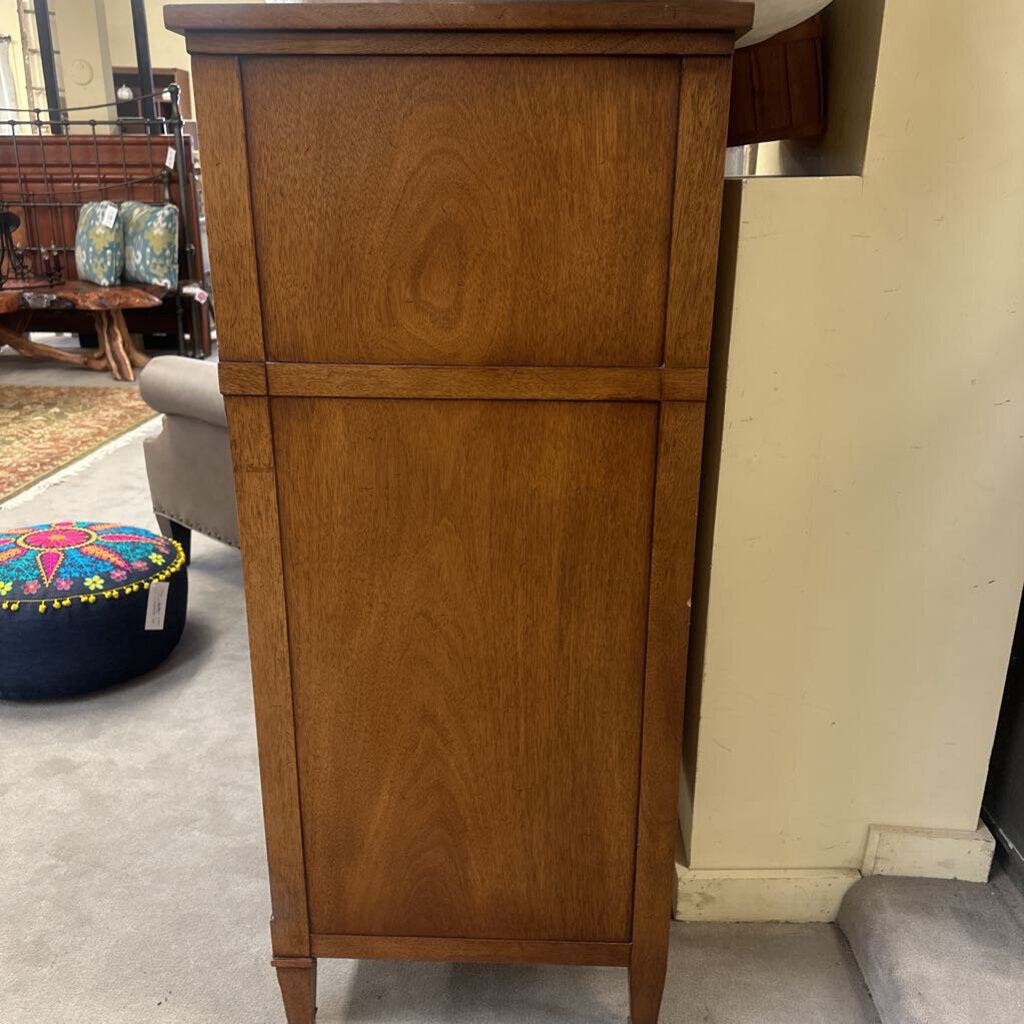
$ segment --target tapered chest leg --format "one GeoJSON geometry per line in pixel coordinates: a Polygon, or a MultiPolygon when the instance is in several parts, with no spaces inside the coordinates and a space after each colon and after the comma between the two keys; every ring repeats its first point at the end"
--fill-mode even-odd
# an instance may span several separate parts
{"type": "Polygon", "coordinates": [[[276,969],[285,1009],[287,1024],[313,1024],[316,1012],[316,960],[311,958],[278,958],[271,962],[276,969]]]}
{"type": "Polygon", "coordinates": [[[664,935],[648,936],[640,943],[634,943],[629,969],[630,1015],[630,1024],[657,1024],[659,1015],[666,975],[668,947],[668,926],[666,921],[664,935]]]}

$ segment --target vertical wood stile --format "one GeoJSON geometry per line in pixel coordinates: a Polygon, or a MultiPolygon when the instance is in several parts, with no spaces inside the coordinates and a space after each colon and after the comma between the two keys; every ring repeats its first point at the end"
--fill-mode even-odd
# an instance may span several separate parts
{"type": "Polygon", "coordinates": [[[668,367],[704,367],[708,366],[716,276],[732,62],[730,57],[684,57],[680,83],[679,123],[664,360],[668,367]]]}
{"type": "Polygon", "coordinates": [[[258,361],[264,358],[260,295],[249,188],[248,156],[239,57],[230,56],[196,56],[192,61],[198,117],[201,126],[203,187],[209,212],[207,228],[213,280],[216,291],[216,313],[219,356],[223,360],[258,361]]]}
{"type": "Polygon", "coordinates": [[[225,399],[234,469],[247,608],[259,608],[259,615],[249,614],[249,636],[273,916],[271,926],[273,951],[276,957],[308,957],[310,948],[299,796],[286,612],[283,597],[283,571],[269,404],[267,398],[234,396],[225,399]]]}
{"type": "MultiPolygon", "coordinates": [[[[704,402],[663,401],[661,407],[653,524],[644,706],[630,982],[631,1024],[655,1024],[658,1018],[667,961],[677,820],[678,775],[681,752],[685,676],[704,415],[704,402]]],[[[664,358],[666,367],[707,366],[710,349],[731,73],[730,58],[683,57],[680,80],[679,121],[664,358]]]]}
{"type": "Polygon", "coordinates": [[[704,407],[702,403],[664,402],[661,407],[654,508],[644,696],[643,726],[630,977],[632,1024],[653,1024],[657,1021],[666,966],[672,896],[672,878],[677,820],[677,789],[682,736],[682,716],[696,515],[699,486],[704,407]]]}

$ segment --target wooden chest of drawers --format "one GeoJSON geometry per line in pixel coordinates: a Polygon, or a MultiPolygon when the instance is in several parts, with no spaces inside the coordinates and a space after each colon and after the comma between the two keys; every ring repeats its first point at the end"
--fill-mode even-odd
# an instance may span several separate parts
{"type": "Polygon", "coordinates": [[[732,49],[751,9],[736,3],[520,3],[372,3],[168,8],[167,25],[186,33],[193,60],[222,362],[241,528],[273,908],[272,947],[290,1024],[312,1020],[317,956],[628,965],[633,1024],[656,1021],[666,965],[690,583],[732,49]]]}

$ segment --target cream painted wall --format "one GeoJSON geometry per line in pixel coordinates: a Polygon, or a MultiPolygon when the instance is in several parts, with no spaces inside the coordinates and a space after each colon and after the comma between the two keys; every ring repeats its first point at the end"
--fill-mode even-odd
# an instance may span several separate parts
{"type": "Polygon", "coordinates": [[[10,50],[11,68],[13,74],[18,106],[24,108],[28,105],[20,28],[17,12],[17,0],[0,0],[0,34],[11,36],[12,42],[10,50]]]}
{"type": "MultiPolygon", "coordinates": [[[[56,20],[65,99],[69,107],[104,104],[114,101],[110,54],[107,42],[107,28],[103,0],[50,0],[50,9],[56,20]]],[[[110,116],[110,112],[101,110],[87,116],[99,119],[110,116]]]]}
{"type": "MultiPolygon", "coordinates": [[[[191,62],[186,52],[184,38],[165,29],[163,22],[163,9],[170,0],[146,0],[147,23],[150,43],[151,61],[154,67],[168,67],[188,69],[191,62]]],[[[130,0],[104,0],[107,13],[108,28],[112,65],[117,66],[137,66],[130,0]]]]}
{"type": "MultiPolygon", "coordinates": [[[[190,71],[191,61],[186,49],[184,37],[169,31],[164,27],[163,10],[169,3],[209,2],[209,0],[145,0],[152,67],[161,68],[178,68],[190,71]]],[[[130,0],[103,0],[106,6],[111,61],[113,66],[127,66],[134,67],[137,63],[130,0]]],[[[218,0],[218,2],[260,2],[260,0],[218,0]]]]}
{"type": "Polygon", "coordinates": [[[682,818],[691,869],[859,867],[871,823],[957,829],[975,828],[1024,572],[1024,138],[1017,128],[1024,123],[1024,8],[1014,0],[994,0],[981,12],[960,0],[901,0],[887,4],[863,178],[763,178],[734,183],[738,233],[717,504],[698,702],[689,706],[695,768],[683,789],[682,818]]]}

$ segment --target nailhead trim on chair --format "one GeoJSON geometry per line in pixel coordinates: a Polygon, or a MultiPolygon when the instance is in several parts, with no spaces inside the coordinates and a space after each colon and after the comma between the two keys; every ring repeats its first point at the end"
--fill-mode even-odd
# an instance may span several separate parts
{"type": "Polygon", "coordinates": [[[176,514],[154,505],[153,508],[155,514],[163,516],[172,520],[190,529],[195,530],[207,536],[209,536],[237,549],[240,547],[238,543],[223,536],[216,532],[196,523],[181,518],[176,514]]]}

